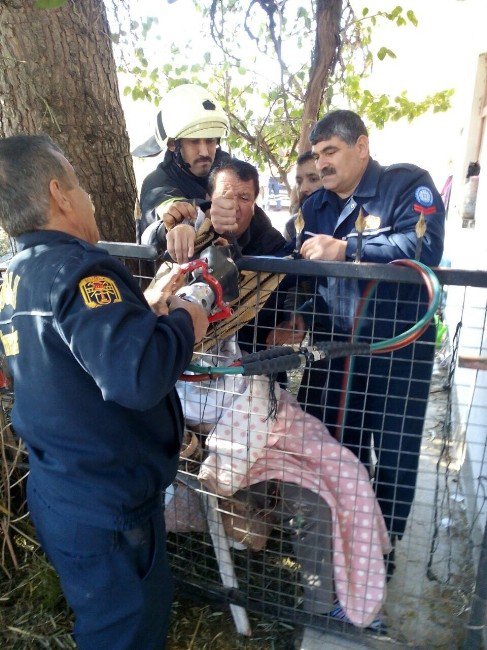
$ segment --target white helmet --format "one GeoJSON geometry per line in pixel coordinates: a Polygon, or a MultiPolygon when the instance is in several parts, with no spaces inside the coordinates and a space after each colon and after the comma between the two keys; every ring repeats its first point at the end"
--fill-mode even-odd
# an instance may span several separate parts
{"type": "Polygon", "coordinates": [[[191,138],[221,138],[227,134],[229,127],[228,119],[222,107],[208,91],[199,85],[191,84],[183,84],[172,89],[162,98],[156,120],[155,135],[134,150],[132,154],[138,157],[144,157],[156,155],[164,149],[168,139],[191,138]]]}

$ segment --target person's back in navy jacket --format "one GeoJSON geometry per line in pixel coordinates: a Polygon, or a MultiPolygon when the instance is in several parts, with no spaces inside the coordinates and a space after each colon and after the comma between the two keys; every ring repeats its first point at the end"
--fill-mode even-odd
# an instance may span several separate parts
{"type": "Polygon", "coordinates": [[[91,200],[79,184],[72,166],[47,136],[18,136],[0,140],[0,220],[7,233],[16,238],[18,252],[7,267],[0,295],[0,331],[3,348],[14,385],[13,427],[24,441],[29,453],[28,504],[40,543],[59,574],[65,596],[75,615],[74,635],[79,648],[96,649],[160,648],[164,646],[172,597],[171,579],[166,555],[162,505],[163,491],[175,477],[183,427],[182,410],[173,386],[192,356],[194,342],[204,335],[208,323],[202,309],[173,296],[168,305],[161,290],[148,294],[151,306],[128,271],[119,262],[94,245],[99,238],[91,200]]]}

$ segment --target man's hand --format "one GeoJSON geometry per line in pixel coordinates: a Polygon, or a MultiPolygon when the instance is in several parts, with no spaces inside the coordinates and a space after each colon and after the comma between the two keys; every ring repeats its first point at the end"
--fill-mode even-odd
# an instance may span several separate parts
{"type": "Polygon", "coordinates": [[[188,224],[179,224],[167,232],[166,237],[167,250],[173,260],[180,264],[187,262],[194,254],[194,246],[196,234],[194,227],[188,224]]]}
{"type": "Polygon", "coordinates": [[[197,214],[197,207],[192,203],[180,201],[174,201],[167,209],[164,203],[156,209],[157,215],[163,222],[168,232],[170,230],[175,226],[185,220],[187,220],[194,224],[197,214]]]}
{"type": "Polygon", "coordinates": [[[237,231],[238,227],[236,213],[236,205],[232,188],[228,188],[219,196],[213,196],[210,211],[210,215],[213,227],[216,232],[220,234],[237,231]]]}
{"type": "Polygon", "coordinates": [[[316,235],[305,241],[302,246],[300,252],[303,258],[311,260],[345,261],[346,257],[346,252],[347,242],[333,238],[332,236],[319,234],[321,235],[316,235]]]}
{"type": "Polygon", "coordinates": [[[184,285],[185,279],[183,275],[179,276],[179,267],[174,265],[171,271],[155,282],[152,286],[145,290],[144,295],[152,310],[157,316],[169,314],[168,300],[176,291],[184,285]]]}
{"type": "Polygon", "coordinates": [[[299,314],[293,314],[290,320],[280,323],[277,328],[269,333],[266,339],[266,344],[268,347],[277,346],[288,344],[289,345],[300,344],[304,338],[306,331],[306,326],[303,317],[299,314]]]}
{"type": "Polygon", "coordinates": [[[183,299],[178,296],[171,296],[168,301],[169,309],[169,314],[176,309],[184,309],[191,315],[195,337],[195,343],[201,342],[207,330],[209,324],[206,312],[202,307],[192,302],[183,299]]]}

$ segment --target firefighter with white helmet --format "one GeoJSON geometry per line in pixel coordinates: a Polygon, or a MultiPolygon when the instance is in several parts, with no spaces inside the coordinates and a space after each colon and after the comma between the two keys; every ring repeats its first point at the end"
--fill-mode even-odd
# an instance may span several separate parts
{"type": "Polygon", "coordinates": [[[169,226],[184,220],[193,222],[196,216],[196,207],[208,202],[207,181],[211,169],[227,158],[228,154],[220,149],[220,139],[228,133],[229,127],[228,119],[222,107],[206,89],[195,84],[183,84],[169,91],[162,99],[156,121],[155,135],[133,151],[133,155],[140,157],[154,156],[166,149],[164,159],[152,173],[147,176],[142,185],[140,200],[141,210],[141,233],[158,218],[169,226]]]}

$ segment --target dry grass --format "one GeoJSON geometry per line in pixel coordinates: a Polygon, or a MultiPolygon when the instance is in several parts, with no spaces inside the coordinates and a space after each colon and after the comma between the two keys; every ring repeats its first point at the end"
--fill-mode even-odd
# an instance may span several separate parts
{"type": "Polygon", "coordinates": [[[2,648],[25,650],[32,648],[75,648],[69,632],[71,625],[70,615],[62,596],[57,577],[40,550],[27,515],[25,499],[25,480],[28,469],[25,449],[20,441],[13,436],[9,423],[9,414],[12,402],[11,394],[3,393],[0,399],[0,450],[1,460],[0,483],[0,601],[0,644],[2,648]]]}
{"type": "Polygon", "coordinates": [[[249,638],[238,636],[235,631],[233,621],[228,611],[224,610],[218,610],[209,606],[200,606],[187,601],[176,599],[173,608],[172,624],[168,639],[168,650],[290,650],[294,647],[294,635],[293,628],[278,621],[266,622],[254,617],[250,617],[253,636],[249,638]]]}
{"type": "MultiPolygon", "coordinates": [[[[26,544],[24,550],[22,561],[10,579],[3,580],[0,586],[2,606],[0,612],[0,644],[2,648],[24,650],[36,648],[74,648],[75,645],[70,635],[70,631],[72,623],[70,614],[62,595],[57,577],[41,552],[26,544]]],[[[23,544],[21,539],[17,538],[20,548],[23,544]]]]}
{"type": "MultiPolygon", "coordinates": [[[[40,551],[22,543],[17,539],[20,546],[17,550],[22,557],[19,566],[10,579],[4,577],[0,582],[0,648],[7,650],[27,650],[41,648],[73,649],[75,645],[70,635],[73,620],[61,592],[57,576],[40,551]]],[[[294,647],[294,633],[292,627],[276,621],[266,622],[251,616],[253,635],[250,639],[236,635],[234,624],[229,611],[195,603],[181,598],[176,594],[167,646],[168,650],[289,650],[294,647]]]]}

